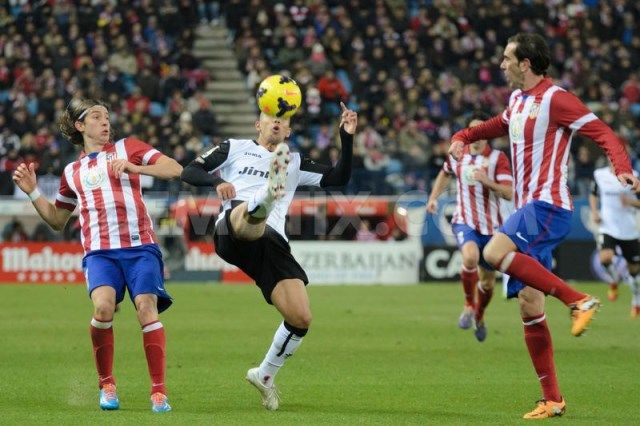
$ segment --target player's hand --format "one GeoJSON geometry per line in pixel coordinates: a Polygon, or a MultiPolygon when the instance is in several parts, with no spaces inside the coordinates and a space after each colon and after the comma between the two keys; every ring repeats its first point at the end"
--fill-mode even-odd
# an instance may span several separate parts
{"type": "Polygon", "coordinates": [[[125,159],[117,159],[111,161],[111,168],[116,178],[120,178],[123,173],[139,173],[139,167],[131,163],[125,159]]]}
{"type": "Polygon", "coordinates": [[[357,120],[358,116],[356,112],[347,108],[343,102],[339,102],[342,110],[341,116],[340,127],[343,127],[346,132],[352,135],[356,133],[355,132],[357,127],[357,120]]]}
{"type": "Polygon", "coordinates": [[[489,180],[486,169],[483,167],[477,167],[474,172],[473,177],[475,180],[483,184],[485,184],[490,181],[489,180]]]}
{"type": "Polygon", "coordinates": [[[462,156],[463,152],[464,144],[462,141],[458,140],[452,140],[448,152],[448,154],[456,160],[460,160],[462,156]]]}
{"type": "Polygon", "coordinates": [[[602,221],[599,211],[595,210],[591,212],[592,219],[595,224],[600,224],[602,221]]]}
{"type": "Polygon", "coordinates": [[[624,187],[631,186],[631,189],[637,192],[640,192],[640,181],[636,176],[631,173],[622,173],[617,175],[617,177],[620,182],[624,187]]]}
{"type": "Polygon", "coordinates": [[[437,212],[438,206],[438,201],[435,199],[432,200],[430,199],[427,204],[426,209],[427,212],[431,214],[435,214],[437,212]]]}
{"type": "Polygon", "coordinates": [[[231,183],[226,182],[220,184],[216,187],[216,191],[219,198],[223,200],[228,200],[233,199],[236,197],[236,193],[235,188],[231,183]]]}
{"type": "Polygon", "coordinates": [[[37,180],[35,172],[35,163],[29,163],[28,167],[25,163],[21,163],[16,169],[13,174],[12,179],[15,183],[21,190],[27,194],[29,194],[35,190],[37,184],[37,180]]]}

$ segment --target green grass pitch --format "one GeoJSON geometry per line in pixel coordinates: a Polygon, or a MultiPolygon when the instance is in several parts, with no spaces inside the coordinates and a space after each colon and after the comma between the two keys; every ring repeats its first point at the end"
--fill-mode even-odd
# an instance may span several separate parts
{"type": "MultiPolygon", "coordinates": [[[[88,331],[91,307],[83,286],[0,286],[0,424],[169,424],[173,425],[248,424],[297,425],[320,424],[519,424],[523,413],[531,409],[541,393],[524,344],[517,303],[496,297],[487,311],[488,340],[480,345],[469,331],[458,330],[456,323],[463,302],[459,285],[367,286],[309,286],[314,322],[305,342],[276,377],[282,394],[281,410],[269,413],[261,407],[258,393],[244,381],[245,370],[260,363],[280,319],[274,309],[264,303],[257,287],[167,284],[176,302],[162,318],[168,337],[167,381],[173,413],[151,414],[148,398],[149,383],[139,330],[132,306],[127,299],[115,320],[116,351],[115,368],[121,406],[118,412],[102,412],[98,409],[96,380],[88,331]]],[[[629,318],[629,291],[625,288],[616,304],[606,301],[604,284],[583,284],[578,287],[600,296],[606,302],[591,329],[582,338],[571,337],[568,310],[556,300],[548,297],[547,310],[554,341],[560,385],[569,407],[562,424],[637,424],[640,375],[640,321],[629,318]]]]}

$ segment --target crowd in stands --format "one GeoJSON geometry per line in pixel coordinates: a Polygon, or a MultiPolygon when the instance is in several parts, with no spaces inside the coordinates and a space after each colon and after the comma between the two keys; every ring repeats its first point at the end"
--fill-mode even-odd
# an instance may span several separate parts
{"type": "MultiPolygon", "coordinates": [[[[14,194],[11,172],[20,161],[37,161],[40,178],[53,192],[63,167],[77,156],[74,146],[63,140],[56,126],[57,119],[71,98],[88,96],[106,99],[111,104],[114,127],[120,135],[135,135],[185,164],[204,148],[220,140],[212,105],[201,91],[211,77],[192,52],[196,25],[227,25],[231,33],[240,69],[245,72],[250,91],[269,73],[289,73],[302,86],[305,99],[302,111],[293,119],[295,148],[321,162],[337,162],[340,148],[335,133],[340,100],[358,110],[360,117],[352,181],[346,190],[351,193],[397,194],[412,190],[427,190],[445,160],[449,136],[465,124],[472,110],[500,113],[510,92],[498,67],[507,37],[523,30],[543,33],[552,48],[552,78],[578,95],[627,142],[634,159],[640,151],[640,32],[640,3],[632,0],[512,0],[354,0],[347,2],[332,0],[121,0],[54,0],[42,1],[10,0],[0,10],[0,195],[14,194]]],[[[595,145],[576,138],[570,169],[575,194],[584,195],[594,167],[602,163],[595,145]]],[[[498,149],[509,149],[505,140],[496,140],[498,149]]],[[[167,190],[160,181],[152,189],[167,190]]]]}
{"type": "MultiPolygon", "coordinates": [[[[246,72],[248,85],[253,88],[266,76],[273,73],[288,73],[303,86],[306,99],[305,110],[294,119],[296,133],[293,141],[299,149],[320,160],[331,161],[335,158],[335,126],[326,125],[338,112],[338,101],[345,101],[358,110],[361,124],[356,141],[356,158],[350,192],[399,193],[417,189],[426,191],[444,161],[449,137],[465,124],[470,113],[478,109],[495,114],[502,112],[510,92],[498,67],[507,38],[520,31],[534,31],[544,35],[550,44],[552,55],[551,76],[562,86],[576,93],[629,144],[630,151],[636,159],[640,150],[640,81],[638,69],[640,58],[640,3],[632,0],[512,0],[397,0],[307,1],[231,0],[232,6],[225,11],[227,24],[232,30],[241,67],[246,72]]],[[[576,137],[570,169],[575,194],[584,195],[594,167],[602,163],[599,148],[576,137]]],[[[499,149],[509,149],[505,140],[495,141],[499,149]]]]}
{"type": "MultiPolygon", "coordinates": [[[[65,165],[78,157],[77,148],[62,138],[56,124],[67,103],[75,97],[89,97],[103,99],[111,106],[112,126],[120,136],[132,135],[146,141],[185,165],[217,136],[216,120],[211,104],[202,91],[210,77],[193,53],[194,31],[199,22],[218,20],[218,10],[212,1],[131,1],[61,0],[39,1],[11,0],[0,8],[0,195],[14,195],[14,187],[10,174],[23,161],[36,162],[40,183],[49,199],[56,194],[58,177],[65,165]]],[[[168,189],[162,181],[155,180],[151,189],[160,190],[168,189]]]]}

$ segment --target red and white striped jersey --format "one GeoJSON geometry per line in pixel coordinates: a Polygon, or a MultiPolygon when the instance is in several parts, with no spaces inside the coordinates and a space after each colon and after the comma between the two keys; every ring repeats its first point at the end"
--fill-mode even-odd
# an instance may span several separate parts
{"type": "Polygon", "coordinates": [[[151,222],[143,200],[139,175],[124,173],[117,179],[110,167],[110,161],[117,159],[125,159],[136,165],[152,165],[162,156],[160,152],[149,145],[137,139],[129,137],[105,145],[102,151],[88,155],[82,154],[79,159],[67,165],[61,177],[60,185],[55,203],[56,207],[63,208],[72,211],[79,205],[79,217],[81,228],[81,240],[85,253],[95,250],[114,249],[133,247],[157,242],[151,222]]]}
{"type": "Polygon", "coordinates": [[[457,161],[450,156],[443,166],[444,173],[457,176],[457,197],[456,210],[452,219],[453,224],[465,224],[484,235],[492,235],[497,228],[502,225],[503,219],[500,210],[500,198],[498,194],[492,191],[474,179],[474,172],[479,168],[485,168],[488,177],[499,184],[512,185],[511,168],[507,156],[501,151],[492,149],[488,145],[481,155],[472,155],[466,146],[461,159],[457,161]]]}
{"type": "Polygon", "coordinates": [[[573,210],[573,205],[567,183],[568,164],[572,137],[576,132],[592,139],[602,147],[612,161],[617,173],[631,173],[631,164],[623,144],[609,127],[595,116],[576,96],[553,84],[550,78],[546,78],[529,91],[516,90],[511,94],[508,106],[503,113],[475,127],[465,129],[455,134],[452,139],[462,141],[466,144],[482,139],[491,139],[509,134],[514,182],[514,201],[517,209],[533,200],[540,200],[568,210],[573,210]]]}

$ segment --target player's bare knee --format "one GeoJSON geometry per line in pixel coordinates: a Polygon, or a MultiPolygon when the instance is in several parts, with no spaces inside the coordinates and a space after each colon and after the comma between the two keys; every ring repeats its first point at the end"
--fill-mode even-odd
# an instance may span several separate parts
{"type": "Polygon", "coordinates": [[[485,280],[480,280],[480,288],[484,291],[488,291],[493,289],[495,284],[495,280],[493,279],[483,279],[485,280]]]}
{"type": "Polygon", "coordinates": [[[484,259],[491,265],[495,267],[499,267],[499,264],[504,256],[505,255],[492,247],[490,242],[483,250],[482,254],[484,259]]]}
{"type": "Polygon", "coordinates": [[[605,265],[607,265],[611,264],[613,260],[614,254],[613,250],[601,250],[599,254],[600,262],[605,265]]]}
{"type": "Polygon", "coordinates": [[[137,316],[141,324],[145,324],[149,322],[157,320],[158,313],[157,312],[157,302],[151,297],[143,297],[141,298],[136,298],[135,304],[137,312],[137,316]]]}
{"type": "Polygon", "coordinates": [[[477,268],[478,264],[478,259],[472,257],[466,258],[463,257],[463,267],[467,270],[472,270],[477,268]]]}
{"type": "Polygon", "coordinates": [[[298,318],[296,317],[290,318],[284,321],[285,328],[292,333],[300,337],[304,337],[307,333],[310,327],[311,319],[310,314],[306,321],[302,317],[298,318]]]}
{"type": "Polygon", "coordinates": [[[545,298],[544,293],[529,287],[526,287],[518,293],[518,299],[522,318],[523,317],[526,317],[538,315],[544,312],[544,306],[545,298]]]}
{"type": "Polygon", "coordinates": [[[286,322],[291,325],[300,329],[306,329],[310,328],[311,323],[312,319],[311,311],[306,310],[306,311],[295,312],[286,319],[286,322]]]}
{"type": "Polygon", "coordinates": [[[113,319],[114,314],[116,305],[115,306],[115,301],[104,299],[106,300],[100,300],[94,301],[94,316],[96,320],[103,321],[109,321],[113,319]]]}

